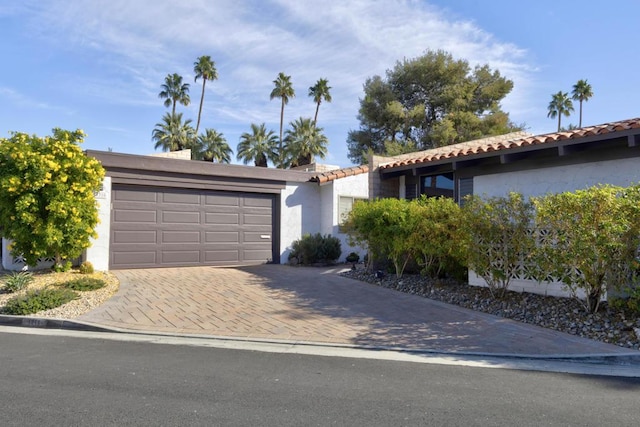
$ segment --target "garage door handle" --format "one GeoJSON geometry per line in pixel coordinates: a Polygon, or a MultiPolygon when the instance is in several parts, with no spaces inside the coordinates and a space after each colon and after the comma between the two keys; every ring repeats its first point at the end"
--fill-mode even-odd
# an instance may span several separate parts
{"type": "Polygon", "coordinates": [[[270,239],[271,236],[269,235],[261,235],[260,238],[263,239],[270,239]]]}

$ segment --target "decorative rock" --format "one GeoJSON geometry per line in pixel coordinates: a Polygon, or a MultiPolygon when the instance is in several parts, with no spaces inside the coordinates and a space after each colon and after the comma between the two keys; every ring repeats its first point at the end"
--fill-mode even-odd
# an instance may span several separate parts
{"type": "Polygon", "coordinates": [[[596,340],[607,342],[632,349],[640,349],[640,318],[634,316],[630,318],[628,312],[626,319],[624,313],[614,310],[603,303],[599,313],[592,315],[586,312],[582,301],[570,298],[563,298],[516,292],[507,292],[503,299],[493,298],[488,288],[471,286],[448,279],[433,280],[417,275],[403,275],[401,282],[393,275],[369,273],[363,270],[343,272],[344,276],[392,289],[443,302],[536,325],[596,340]]]}

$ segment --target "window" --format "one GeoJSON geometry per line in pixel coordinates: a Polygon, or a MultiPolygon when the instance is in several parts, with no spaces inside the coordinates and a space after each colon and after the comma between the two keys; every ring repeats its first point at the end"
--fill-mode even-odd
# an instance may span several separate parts
{"type": "Polygon", "coordinates": [[[454,185],[453,172],[438,175],[426,176],[421,177],[421,194],[431,197],[443,196],[453,198],[454,196],[454,185]]]}
{"type": "Polygon", "coordinates": [[[338,222],[341,227],[345,222],[349,213],[351,212],[354,203],[358,200],[368,200],[365,198],[361,198],[349,196],[339,196],[338,217],[338,222]]]}

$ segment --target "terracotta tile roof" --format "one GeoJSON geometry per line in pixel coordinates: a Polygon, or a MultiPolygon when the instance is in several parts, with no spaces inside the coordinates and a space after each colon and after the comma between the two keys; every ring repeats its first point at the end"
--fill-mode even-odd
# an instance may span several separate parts
{"type": "Polygon", "coordinates": [[[379,168],[384,169],[415,164],[448,159],[521,147],[551,143],[564,140],[572,140],[590,136],[603,135],[610,133],[633,129],[640,129],[640,117],[621,121],[614,122],[567,131],[536,135],[531,135],[524,132],[516,132],[496,137],[492,137],[466,142],[451,145],[395,157],[393,161],[382,164],[379,168]]]}
{"type": "Polygon", "coordinates": [[[368,165],[361,165],[352,167],[334,170],[319,174],[315,175],[309,180],[321,184],[332,181],[338,179],[370,172],[368,165]]]}

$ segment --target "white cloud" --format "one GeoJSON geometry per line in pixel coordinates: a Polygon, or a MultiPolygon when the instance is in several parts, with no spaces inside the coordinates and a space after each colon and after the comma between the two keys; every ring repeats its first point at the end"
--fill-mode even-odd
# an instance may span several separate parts
{"type": "Polygon", "coordinates": [[[199,55],[210,55],[216,62],[220,76],[218,81],[207,84],[205,113],[229,123],[274,122],[279,121],[279,107],[268,100],[276,73],[283,71],[291,76],[297,96],[287,107],[286,114],[289,120],[300,115],[313,115],[313,103],[307,96],[308,87],[321,77],[328,78],[334,101],[321,106],[320,120],[334,124],[341,134],[332,139],[344,142],[348,128],[358,127],[356,117],[364,79],[393,67],[397,60],[416,57],[428,49],[449,50],[455,57],[468,59],[471,64],[488,63],[514,81],[517,89],[504,104],[515,110],[524,109],[532,67],[526,63],[526,52],[514,45],[501,42],[471,22],[448,20],[442,11],[422,1],[326,0],[322,1],[278,0],[136,0],[52,0],[47,2],[33,1],[18,13],[27,14],[29,28],[45,42],[74,52],[79,56],[98,56],[106,72],[94,75],[69,75],[77,89],[85,95],[109,102],[163,108],[156,95],[167,73],[179,72],[191,85],[192,111],[195,117],[200,93],[200,81],[193,83],[193,63],[199,55]]]}

